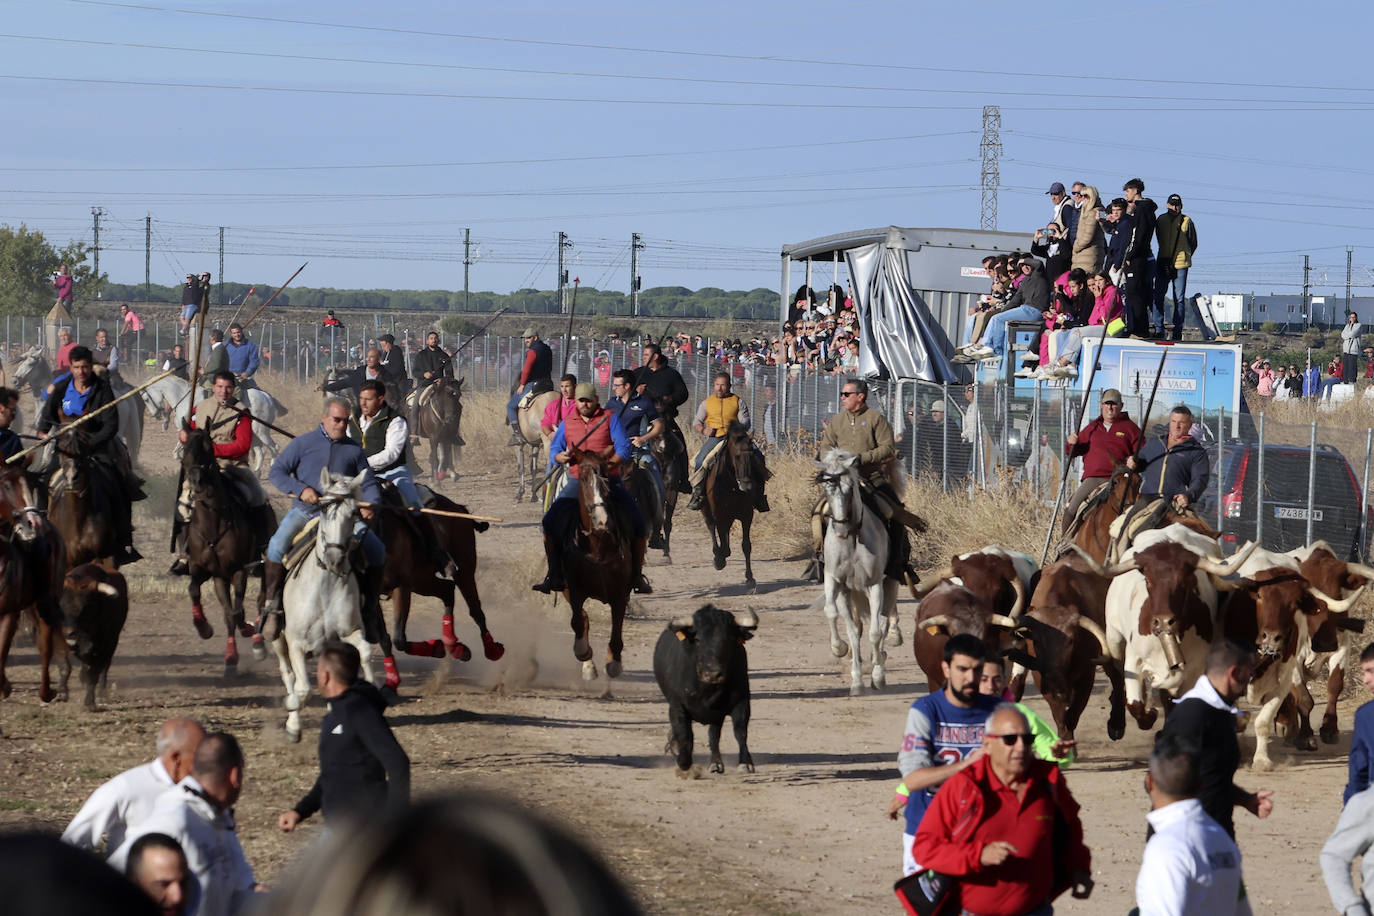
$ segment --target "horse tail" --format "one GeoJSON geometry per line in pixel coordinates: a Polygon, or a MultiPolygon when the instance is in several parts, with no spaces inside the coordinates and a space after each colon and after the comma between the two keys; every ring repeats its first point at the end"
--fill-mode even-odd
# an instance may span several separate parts
{"type": "Polygon", "coordinates": [[[287,406],[279,399],[275,398],[275,396],[269,395],[274,403],[277,416],[286,416],[289,412],[287,406]]]}

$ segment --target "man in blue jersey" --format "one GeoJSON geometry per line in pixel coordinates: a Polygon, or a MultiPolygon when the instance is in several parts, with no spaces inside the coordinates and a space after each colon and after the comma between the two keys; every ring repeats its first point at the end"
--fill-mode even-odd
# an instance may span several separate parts
{"type": "Polygon", "coordinates": [[[982,667],[987,651],[982,641],[971,634],[960,634],[950,638],[945,645],[942,669],[946,682],[944,688],[917,699],[910,707],[898,762],[903,781],[888,810],[891,820],[904,810],[906,823],[903,839],[903,871],[907,876],[920,869],[911,852],[917,828],[939,785],[974,761],[981,753],[985,722],[1001,701],[999,697],[980,695],[979,688],[982,667]],[[900,794],[903,787],[910,795],[900,794]]]}

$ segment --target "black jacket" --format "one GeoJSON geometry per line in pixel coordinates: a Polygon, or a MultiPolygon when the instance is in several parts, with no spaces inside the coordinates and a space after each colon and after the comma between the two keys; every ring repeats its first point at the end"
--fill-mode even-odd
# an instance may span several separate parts
{"type": "Polygon", "coordinates": [[[1158,495],[1168,498],[1184,492],[1191,502],[1196,503],[1206,489],[1210,472],[1207,452],[1200,442],[1190,436],[1171,448],[1167,447],[1167,437],[1148,438],[1136,460],[1142,467],[1141,495],[1158,495]]]}
{"type": "Polygon", "coordinates": [[[440,378],[451,375],[451,356],[441,347],[433,349],[424,346],[412,359],[412,368],[415,375],[415,382],[419,387],[424,388],[440,378]],[[425,378],[425,372],[433,373],[432,378],[425,378]]]}
{"type": "Polygon", "coordinates": [[[1043,266],[1037,265],[1033,271],[1022,280],[1009,300],[1006,307],[1008,309],[1024,305],[1030,305],[1043,312],[1050,308],[1050,294],[1049,283],[1046,278],[1043,266]]]}
{"type": "MultiPolygon", "coordinates": [[[[105,445],[115,437],[118,431],[118,410],[109,410],[92,420],[82,424],[87,445],[93,449],[105,445]]],[[[62,401],[71,382],[69,377],[56,384],[53,392],[44,402],[37,423],[37,432],[45,433],[61,425],[59,414],[62,401]]],[[[113,392],[107,380],[95,375],[92,380],[92,390],[87,398],[85,413],[89,413],[112,402],[114,398],[113,392]]]]}
{"type": "Polygon", "coordinates": [[[1152,256],[1151,246],[1155,234],[1157,205],[1150,198],[1141,198],[1135,202],[1134,209],[1131,214],[1131,235],[1127,244],[1125,260],[1129,262],[1149,260],[1152,256]]]}
{"type": "Polygon", "coordinates": [[[367,681],[359,681],[331,701],[321,725],[318,749],[320,773],[310,792],[293,809],[304,819],[321,809],[327,819],[352,811],[372,816],[385,808],[395,810],[408,804],[410,789],[410,761],[382,715],[385,703],[379,691],[367,681]]]}
{"type": "Polygon", "coordinates": [[[1236,793],[1234,776],[1240,762],[1240,748],[1236,733],[1236,718],[1230,711],[1211,706],[1202,699],[1190,698],[1174,704],[1156,741],[1167,735],[1185,736],[1197,744],[1201,752],[1199,758],[1201,785],[1198,797],[1204,810],[1234,838],[1233,813],[1236,793]]]}
{"type": "Polygon", "coordinates": [[[678,371],[665,364],[662,368],[655,370],[643,365],[638,369],[636,378],[637,384],[645,384],[645,393],[657,406],[660,401],[666,399],[669,410],[664,413],[670,419],[676,416],[678,407],[687,401],[689,394],[684,381],[678,371]]]}

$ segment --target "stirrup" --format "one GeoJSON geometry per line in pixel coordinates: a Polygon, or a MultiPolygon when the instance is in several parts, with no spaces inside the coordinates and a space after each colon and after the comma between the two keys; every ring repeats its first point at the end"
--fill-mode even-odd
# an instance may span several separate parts
{"type": "Polygon", "coordinates": [[[544,580],[531,586],[532,590],[551,595],[559,593],[565,590],[566,584],[555,579],[552,574],[547,574],[544,580]]]}
{"type": "Polygon", "coordinates": [[[642,571],[638,575],[637,579],[633,585],[632,589],[635,593],[644,594],[653,594],[653,589],[647,578],[642,571]]]}

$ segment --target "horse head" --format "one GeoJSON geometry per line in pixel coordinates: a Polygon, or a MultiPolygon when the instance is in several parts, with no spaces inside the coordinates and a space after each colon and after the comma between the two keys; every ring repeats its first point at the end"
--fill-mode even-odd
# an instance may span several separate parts
{"type": "Polygon", "coordinates": [[[43,354],[43,347],[35,345],[26,350],[15,364],[11,374],[13,378],[15,388],[20,390],[27,385],[33,389],[35,393],[42,387],[46,385],[51,376],[51,371],[43,354]]]}
{"type": "Polygon", "coordinates": [[[734,474],[737,489],[743,492],[750,492],[754,485],[752,440],[748,431],[744,426],[736,421],[731,421],[726,432],[726,458],[734,474]]]}
{"type": "Polygon", "coordinates": [[[29,474],[20,467],[0,463],[0,531],[7,530],[23,542],[32,542],[41,532],[45,522],[36,508],[33,482],[29,474]]]}
{"type": "Polygon", "coordinates": [[[831,449],[816,463],[817,469],[815,479],[821,485],[829,507],[831,523],[841,530],[851,529],[860,522],[859,471],[860,456],[841,449],[831,449]]]}
{"type": "Polygon", "coordinates": [[[578,470],[579,492],[579,503],[585,529],[589,531],[604,531],[610,527],[609,483],[606,476],[605,464],[596,453],[584,451],[572,446],[570,450],[578,470]]]}
{"type": "Polygon", "coordinates": [[[343,474],[335,474],[326,467],[321,470],[318,506],[320,511],[316,540],[317,559],[328,572],[343,577],[349,573],[349,557],[358,510],[360,487],[367,473],[366,469],[353,477],[343,474]]]}
{"type": "Polygon", "coordinates": [[[433,383],[434,391],[427,403],[437,419],[439,428],[456,432],[462,416],[462,407],[461,398],[463,381],[444,377],[433,383]]]}
{"type": "Polygon", "coordinates": [[[187,480],[193,488],[199,489],[205,481],[206,472],[217,473],[218,466],[215,460],[213,442],[209,430],[193,428],[188,420],[182,420],[182,429],[186,437],[181,452],[181,466],[187,480]]]}

